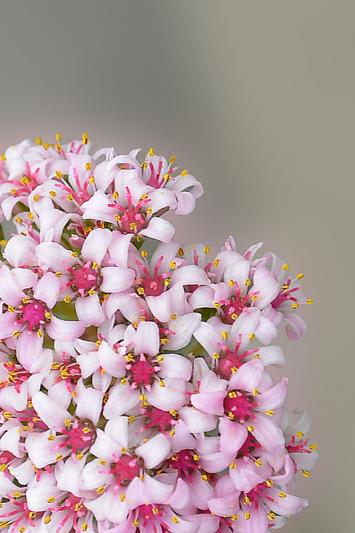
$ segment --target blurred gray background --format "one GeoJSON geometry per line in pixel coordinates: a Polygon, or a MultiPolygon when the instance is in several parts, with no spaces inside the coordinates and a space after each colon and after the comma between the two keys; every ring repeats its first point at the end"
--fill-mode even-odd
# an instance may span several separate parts
{"type": "Polygon", "coordinates": [[[321,461],[313,479],[301,481],[298,491],[311,500],[311,507],[300,516],[291,519],[285,529],[289,533],[353,533],[354,479],[354,367],[353,330],[354,272],[355,78],[355,2],[351,0],[248,0],[160,0],[92,1],[4,0],[1,4],[0,33],[0,92],[1,112],[0,145],[2,149],[22,138],[40,136],[52,141],[57,130],[69,139],[87,129],[96,145],[115,145],[124,152],[132,147],[154,147],[159,153],[177,153],[179,163],[201,179],[207,192],[193,215],[177,220],[177,237],[183,240],[206,241],[216,247],[231,232],[243,247],[263,239],[266,250],[274,250],[289,262],[293,272],[304,272],[306,291],[317,303],[304,311],[310,330],[298,345],[281,340],[288,350],[287,374],[291,376],[290,406],[307,406],[313,418],[313,438],[320,443],[321,461]]]}

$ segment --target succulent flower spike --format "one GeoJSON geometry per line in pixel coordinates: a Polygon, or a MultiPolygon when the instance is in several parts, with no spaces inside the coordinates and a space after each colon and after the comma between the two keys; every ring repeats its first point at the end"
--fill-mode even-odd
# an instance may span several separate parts
{"type": "Polygon", "coordinates": [[[296,341],[307,329],[300,313],[302,305],[314,302],[302,294],[302,274],[290,275],[288,264],[272,253],[260,253],[261,242],[241,252],[231,236],[213,256],[208,245],[175,243],[171,214],[184,215],[191,213],[203,191],[202,184],[185,169],[177,166],[175,153],[167,159],[150,148],[144,157],[138,149],[124,155],[109,147],[93,151],[86,131],[80,139],[64,143],[59,132],[53,142],[27,139],[7,149],[0,159],[0,221],[12,221],[12,230],[0,243],[0,530],[16,533],[263,533],[283,526],[288,517],[303,510],[308,503],[294,494],[297,475],[310,478],[318,459],[317,447],[309,438],[310,421],[305,413],[288,414],[285,405],[289,384],[286,377],[274,381],[271,369],[285,364],[285,355],[276,342],[281,330],[296,341]]]}

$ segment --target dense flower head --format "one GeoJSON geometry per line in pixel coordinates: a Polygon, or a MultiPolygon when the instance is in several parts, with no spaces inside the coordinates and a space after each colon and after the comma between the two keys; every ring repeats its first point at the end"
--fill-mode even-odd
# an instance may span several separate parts
{"type": "Polygon", "coordinates": [[[112,147],[93,151],[87,133],[80,139],[63,144],[58,133],[54,143],[26,140],[7,149],[0,159],[0,218],[12,224],[1,244],[0,281],[0,529],[11,533],[48,532],[137,533],[261,533],[282,527],[288,517],[302,510],[308,503],[294,494],[296,475],[310,477],[317,461],[317,446],[309,440],[310,418],[304,413],[289,414],[285,406],[289,379],[273,380],[272,367],[285,365],[284,351],[275,343],[284,326],[289,339],[298,340],[306,329],[299,308],[310,302],[301,289],[303,274],[289,275],[289,265],[272,253],[260,253],[261,242],[241,252],[231,236],[214,256],[206,244],[190,245],[173,241],[174,227],[164,216],[169,210],[180,216],[190,213],[203,192],[202,184],[185,169],[176,166],[176,155],[166,158],[149,149],[144,157],[138,149],[122,155],[112,147]]]}

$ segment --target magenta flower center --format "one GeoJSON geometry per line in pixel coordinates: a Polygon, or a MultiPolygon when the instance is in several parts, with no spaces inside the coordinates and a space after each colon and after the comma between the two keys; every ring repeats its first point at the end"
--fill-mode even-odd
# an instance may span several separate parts
{"type": "Polygon", "coordinates": [[[224,401],[224,408],[227,415],[229,419],[237,421],[243,423],[251,418],[255,418],[254,411],[258,404],[255,402],[253,397],[247,394],[240,391],[230,391],[227,395],[224,401]]]}
{"type": "Polygon", "coordinates": [[[101,282],[101,277],[97,269],[93,268],[92,263],[89,262],[84,265],[76,265],[68,269],[71,275],[71,279],[68,284],[74,291],[78,291],[82,296],[87,295],[89,291],[95,290],[100,286],[101,282]]]}
{"type": "Polygon", "coordinates": [[[251,491],[244,495],[243,499],[245,504],[252,506],[255,510],[259,510],[260,500],[266,500],[272,502],[275,500],[264,492],[269,489],[268,483],[264,482],[255,486],[251,491]]]}
{"type": "Polygon", "coordinates": [[[71,448],[74,453],[89,449],[95,441],[96,437],[96,432],[94,427],[92,423],[88,420],[85,421],[75,420],[74,423],[69,422],[68,425],[61,430],[61,433],[67,437],[60,446],[63,447],[67,447],[71,448]]]}
{"type": "Polygon", "coordinates": [[[238,317],[242,312],[244,308],[249,306],[249,296],[242,296],[236,292],[235,296],[233,296],[229,299],[223,300],[220,302],[221,306],[220,309],[222,313],[224,322],[228,324],[233,324],[238,317]]]}
{"type": "Polygon", "coordinates": [[[137,458],[129,454],[127,454],[122,456],[113,463],[111,465],[109,472],[115,477],[117,484],[125,486],[132,480],[139,475],[140,469],[139,463],[137,458]]]}
{"type": "Polygon", "coordinates": [[[77,531],[78,523],[79,519],[87,514],[87,510],[84,506],[81,499],[74,495],[70,494],[63,503],[54,508],[57,512],[63,511],[64,518],[59,522],[59,526],[63,527],[69,523],[73,526],[73,530],[77,531]]]}
{"type": "Polygon", "coordinates": [[[146,227],[149,210],[146,206],[151,200],[147,197],[143,197],[134,205],[131,193],[127,186],[126,193],[127,205],[122,205],[116,202],[110,203],[108,205],[117,211],[115,218],[122,233],[127,234],[136,234],[146,227]]]}
{"type": "Polygon", "coordinates": [[[158,518],[162,515],[162,511],[160,506],[149,504],[144,505],[140,505],[136,510],[136,516],[139,524],[145,527],[158,518]]]}
{"type": "Polygon", "coordinates": [[[14,386],[17,392],[20,392],[20,388],[23,383],[28,380],[31,375],[31,373],[22,368],[20,365],[16,365],[11,362],[7,362],[3,364],[8,373],[7,381],[0,382],[0,389],[10,385],[14,386]]]}
{"type": "Polygon", "coordinates": [[[309,440],[310,439],[297,439],[295,435],[292,435],[289,444],[287,445],[287,449],[289,453],[302,453],[311,454],[312,450],[308,448],[309,440]]]}
{"type": "Polygon", "coordinates": [[[31,300],[18,306],[17,311],[18,318],[17,319],[18,323],[26,325],[28,331],[34,331],[38,330],[49,320],[48,315],[48,311],[47,307],[45,303],[37,300],[31,299],[31,300]]]}
{"type": "Polygon", "coordinates": [[[229,379],[234,371],[240,368],[245,362],[246,357],[255,351],[252,350],[238,354],[239,344],[233,351],[226,345],[225,345],[218,361],[217,369],[220,375],[225,379],[229,379]]]}
{"type": "Polygon", "coordinates": [[[154,407],[149,407],[151,408],[145,409],[144,413],[148,420],[144,427],[145,429],[158,428],[160,432],[166,431],[170,430],[175,421],[173,414],[167,411],[164,411],[154,407]]]}
{"type": "Polygon", "coordinates": [[[179,476],[184,476],[189,479],[193,473],[193,472],[200,469],[199,462],[199,457],[195,452],[188,450],[182,450],[171,457],[168,462],[168,466],[178,471],[179,476]]]}
{"type": "Polygon", "coordinates": [[[130,370],[132,377],[133,382],[138,386],[146,386],[151,384],[154,376],[156,372],[156,368],[147,360],[140,360],[135,362],[131,365],[130,370]]]}

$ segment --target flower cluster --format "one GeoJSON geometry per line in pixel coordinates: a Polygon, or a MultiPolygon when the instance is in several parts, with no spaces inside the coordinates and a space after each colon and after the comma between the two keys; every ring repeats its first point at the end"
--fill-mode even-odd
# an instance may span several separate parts
{"type": "Polygon", "coordinates": [[[285,408],[288,385],[286,377],[275,383],[269,370],[284,363],[283,349],[272,344],[283,327],[290,339],[298,339],[306,328],[298,309],[308,301],[301,289],[302,274],[290,277],[288,265],[271,253],[260,255],[261,242],[242,253],[230,237],[214,258],[205,244],[189,245],[173,242],[174,227],[163,215],[171,210],[178,215],[190,214],[203,191],[201,184],[186,170],[178,170],[174,155],[167,159],[149,150],[144,158],[137,149],[123,156],[110,147],[92,153],[87,134],[65,145],[58,134],[54,144],[27,140],[7,149],[0,162],[0,217],[13,223],[10,239],[1,241],[0,286],[0,497],[0,530],[19,533],[37,532],[148,533],[260,533],[283,526],[287,517],[302,510],[308,502],[294,495],[294,480],[298,471],[309,477],[317,459],[316,446],[308,440],[309,421],[304,413],[292,420],[285,408]]]}

